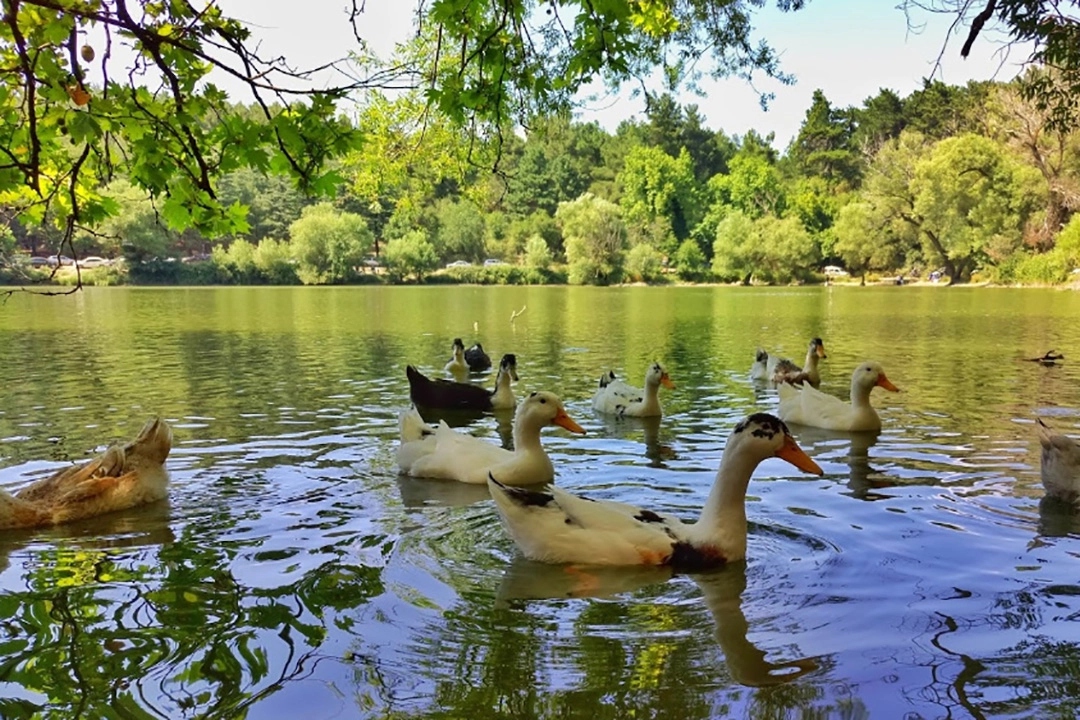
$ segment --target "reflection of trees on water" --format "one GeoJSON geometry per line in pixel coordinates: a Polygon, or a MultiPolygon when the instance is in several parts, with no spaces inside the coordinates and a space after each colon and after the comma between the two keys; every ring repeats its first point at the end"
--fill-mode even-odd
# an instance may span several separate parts
{"type": "Polygon", "coordinates": [[[847,447],[847,456],[839,459],[848,464],[849,468],[847,485],[853,498],[865,500],[879,500],[890,497],[878,491],[884,488],[892,487],[895,482],[873,467],[870,462],[869,449],[877,444],[880,435],[876,432],[846,432],[829,430],[800,425],[792,425],[792,429],[801,447],[816,458],[831,449],[847,447]]]}

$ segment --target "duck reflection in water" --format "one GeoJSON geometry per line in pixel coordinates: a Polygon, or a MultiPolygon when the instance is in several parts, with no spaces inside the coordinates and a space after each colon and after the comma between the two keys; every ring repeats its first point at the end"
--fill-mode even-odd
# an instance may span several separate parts
{"type": "MultiPolygon", "coordinates": [[[[788,683],[818,669],[820,664],[818,659],[808,657],[782,662],[771,662],[766,659],[767,653],[747,639],[749,624],[742,609],[742,595],[747,586],[746,562],[735,562],[716,570],[688,575],[698,587],[715,624],[714,636],[723,654],[728,670],[735,681],[745,686],[762,687],[788,683]]],[[[670,567],[652,566],[612,567],[544,564],[518,556],[509,566],[498,590],[496,603],[503,606],[515,606],[515,601],[568,598],[606,598],[667,581],[675,575],[670,567]]]]}
{"type": "Polygon", "coordinates": [[[857,499],[872,501],[886,499],[889,495],[880,491],[896,486],[896,481],[870,464],[869,449],[878,443],[880,432],[873,431],[861,432],[847,432],[821,429],[792,423],[790,427],[800,443],[815,459],[845,462],[849,465],[847,486],[851,496],[857,499]],[[845,458],[842,451],[846,447],[847,451],[845,458]]]}
{"type": "Polygon", "coordinates": [[[649,461],[649,466],[656,468],[666,468],[666,462],[676,459],[678,455],[672,446],[661,441],[661,426],[664,420],[661,416],[647,417],[619,417],[597,413],[596,418],[601,424],[606,437],[620,437],[629,438],[636,435],[640,430],[644,447],[644,455],[649,461]]]}

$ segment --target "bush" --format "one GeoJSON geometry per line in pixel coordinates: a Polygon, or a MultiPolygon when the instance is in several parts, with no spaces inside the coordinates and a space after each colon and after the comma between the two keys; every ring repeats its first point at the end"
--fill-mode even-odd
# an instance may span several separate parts
{"type": "Polygon", "coordinates": [[[534,234],[527,241],[525,247],[525,265],[529,268],[545,271],[551,266],[553,259],[552,253],[546,240],[539,234],[534,234]]]}
{"type": "Polygon", "coordinates": [[[424,275],[434,269],[438,263],[438,257],[434,247],[427,238],[427,232],[419,228],[408,232],[401,237],[390,240],[383,250],[382,258],[388,272],[393,279],[400,281],[410,276],[414,276],[419,281],[423,280],[424,275]]]}
{"type": "Polygon", "coordinates": [[[652,282],[662,279],[663,258],[659,251],[647,244],[640,244],[633,247],[628,253],[625,265],[626,276],[635,281],[652,282]]]}
{"type": "Polygon", "coordinates": [[[261,277],[268,283],[276,285],[293,285],[299,282],[291,256],[291,249],[287,242],[266,238],[255,248],[254,263],[261,277]]]}
{"type": "Polygon", "coordinates": [[[291,247],[297,265],[296,274],[304,284],[325,284],[346,282],[357,275],[357,267],[362,263],[374,242],[374,237],[362,216],[352,213],[342,212],[328,202],[304,208],[301,217],[290,225],[291,247]]]}
{"type": "Polygon", "coordinates": [[[677,275],[682,280],[692,282],[699,282],[705,278],[707,271],[707,263],[705,255],[696,241],[692,239],[687,239],[679,246],[674,259],[677,275]]]}
{"type": "Polygon", "coordinates": [[[553,284],[565,282],[565,275],[554,271],[513,265],[497,265],[493,266],[476,266],[447,268],[431,276],[427,281],[434,284],[459,283],[489,285],[520,285],[553,284]]]}

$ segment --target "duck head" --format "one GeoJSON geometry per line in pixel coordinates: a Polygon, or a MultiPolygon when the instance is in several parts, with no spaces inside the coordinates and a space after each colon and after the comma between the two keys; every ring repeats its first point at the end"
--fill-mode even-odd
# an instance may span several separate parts
{"type": "Polygon", "coordinates": [[[814,337],[810,343],[809,350],[818,357],[823,359],[827,358],[823,342],[820,337],[814,337]]]}
{"type": "Polygon", "coordinates": [[[797,444],[785,423],[773,415],[765,413],[755,413],[738,423],[731,434],[724,452],[725,457],[729,454],[743,456],[755,464],[771,457],[777,457],[808,473],[823,475],[823,470],[797,444]]]}
{"type": "Polygon", "coordinates": [[[658,362],[654,362],[650,367],[646,375],[646,385],[662,385],[666,388],[670,389],[674,389],[675,385],[671,380],[665,368],[658,362]]]}
{"type": "Polygon", "coordinates": [[[868,396],[874,387],[881,387],[891,392],[899,392],[898,388],[888,379],[880,363],[873,361],[866,361],[854,369],[851,384],[852,395],[861,394],[868,396]]]}
{"type": "Polygon", "coordinates": [[[550,392],[539,391],[531,393],[519,407],[515,421],[515,426],[529,424],[541,427],[548,425],[558,425],[574,433],[585,434],[585,430],[567,415],[562,402],[558,396],[550,392]]]}
{"type": "Polygon", "coordinates": [[[507,374],[515,381],[519,380],[516,370],[516,356],[513,354],[505,354],[500,361],[499,372],[507,374]]]}

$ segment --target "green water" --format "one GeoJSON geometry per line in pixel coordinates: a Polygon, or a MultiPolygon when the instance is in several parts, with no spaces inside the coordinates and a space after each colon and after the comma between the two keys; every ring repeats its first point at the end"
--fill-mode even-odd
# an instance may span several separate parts
{"type": "MultiPolygon", "coordinates": [[[[0,533],[0,717],[7,718],[757,718],[1073,718],[1080,706],[1080,515],[1042,500],[1033,417],[1080,436],[1080,294],[1049,290],[946,288],[431,288],[89,289],[70,298],[12,297],[0,306],[0,486],[10,489],[134,435],[148,416],[162,414],[174,428],[169,502],[50,529],[0,533]],[[485,488],[398,477],[394,461],[398,413],[407,403],[406,363],[439,375],[454,336],[518,356],[519,391],[557,391],[589,435],[544,431],[560,486],[597,497],[624,500],[693,518],[708,492],[728,432],[749,411],[776,409],[776,393],[747,379],[757,345],[801,359],[811,336],[826,341],[822,390],[845,396],[852,368],[862,359],[879,359],[901,394],[874,393],[885,428],[873,439],[796,428],[796,438],[825,469],[824,478],[802,475],[777,460],[763,463],[749,489],[749,560],[717,573],[673,576],[658,570],[583,571],[524,562],[502,530],[485,488]],[[588,402],[597,377],[608,368],[638,384],[653,359],[663,360],[678,388],[662,394],[666,415],[660,422],[605,420],[588,402]],[[1020,361],[1054,348],[1067,356],[1057,368],[1020,361]]],[[[467,431],[501,441],[509,421],[491,416],[470,422],[467,431]]]]}

